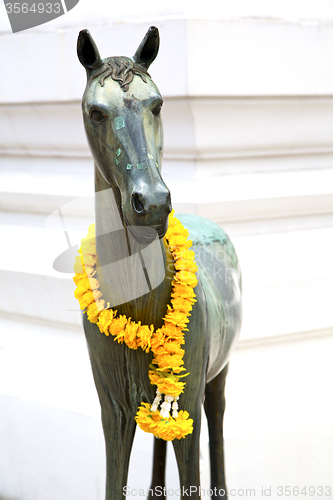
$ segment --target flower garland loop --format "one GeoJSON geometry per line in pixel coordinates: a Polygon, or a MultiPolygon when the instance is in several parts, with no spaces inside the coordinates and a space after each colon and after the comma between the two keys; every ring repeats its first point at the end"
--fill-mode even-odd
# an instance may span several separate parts
{"type": "Polygon", "coordinates": [[[154,356],[148,373],[151,385],[157,385],[156,396],[152,404],[142,402],[138,409],[135,419],[141,429],[165,440],[180,439],[193,432],[193,422],[187,411],[178,411],[178,399],[186,384],[180,380],[189,374],[181,374],[185,369],[183,365],[183,358],[185,351],[181,346],[185,343],[184,336],[193,305],[196,301],[194,291],[197,281],[195,274],[197,267],[194,260],[194,251],[189,249],[193,243],[188,238],[188,232],[174,215],[174,210],[169,217],[169,225],[165,237],[175,261],[174,265],[176,272],[172,282],[171,305],[168,304],[163,326],[155,331],[154,326],[142,325],[140,321],[136,323],[124,315],[117,316],[117,311],[112,310],[103,299],[96,276],[96,258],[95,227],[93,223],[89,228],[87,237],[82,240],[80,249],[74,267],[76,275],[73,279],[77,286],[74,296],[78,299],[80,307],[87,316],[90,322],[97,324],[99,330],[107,336],[111,335],[119,343],[125,343],[129,348],[134,349],[142,348],[147,353],[151,350],[154,356]]]}

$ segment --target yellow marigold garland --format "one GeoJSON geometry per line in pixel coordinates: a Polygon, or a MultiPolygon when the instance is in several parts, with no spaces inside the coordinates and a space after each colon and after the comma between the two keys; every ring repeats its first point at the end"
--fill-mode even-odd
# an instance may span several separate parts
{"type": "Polygon", "coordinates": [[[183,392],[185,383],[179,380],[189,374],[180,374],[184,370],[183,363],[184,349],[180,346],[184,345],[184,334],[195,299],[194,289],[197,283],[196,273],[197,267],[195,263],[193,250],[189,250],[192,243],[188,238],[188,232],[174,215],[174,210],[169,217],[169,226],[165,237],[175,260],[175,268],[176,272],[172,283],[171,304],[167,308],[163,326],[155,331],[154,326],[142,325],[140,321],[136,323],[124,315],[117,316],[117,311],[110,309],[102,297],[96,277],[96,258],[95,229],[94,224],[89,227],[87,237],[82,240],[80,249],[74,267],[76,275],[73,279],[77,286],[75,296],[78,300],[81,308],[87,315],[90,322],[97,324],[99,330],[107,336],[111,335],[120,343],[124,343],[131,349],[141,348],[148,353],[150,349],[154,356],[148,373],[151,384],[157,386],[156,395],[152,405],[142,402],[138,409],[135,419],[141,429],[165,440],[180,439],[193,432],[193,422],[186,411],[178,411],[178,403],[179,395],[183,392]]]}

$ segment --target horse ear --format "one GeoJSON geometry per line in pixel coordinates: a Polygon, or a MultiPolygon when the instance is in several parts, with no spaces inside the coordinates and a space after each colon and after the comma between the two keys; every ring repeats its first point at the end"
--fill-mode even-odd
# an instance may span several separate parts
{"type": "Polygon", "coordinates": [[[133,58],[135,63],[139,64],[147,70],[152,62],[154,61],[157,55],[159,48],[159,31],[155,26],[150,27],[138,48],[133,58]]]}
{"type": "Polygon", "coordinates": [[[89,31],[87,30],[82,30],[79,34],[77,45],[77,51],[78,57],[81,63],[87,70],[87,71],[95,69],[102,65],[102,61],[97,47],[89,31]]]}

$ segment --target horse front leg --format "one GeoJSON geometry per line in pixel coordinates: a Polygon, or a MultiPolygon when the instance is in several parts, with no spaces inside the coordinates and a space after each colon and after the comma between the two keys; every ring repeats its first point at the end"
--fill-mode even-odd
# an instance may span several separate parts
{"type": "Polygon", "coordinates": [[[173,443],[175,453],[178,467],[180,482],[181,498],[185,498],[190,497],[195,500],[200,498],[200,467],[199,463],[200,443],[201,413],[201,403],[197,411],[191,410],[189,406],[185,407],[189,409],[190,417],[194,419],[193,428],[193,432],[184,438],[179,440],[175,439],[173,443]]]}
{"type": "Polygon", "coordinates": [[[105,500],[119,500],[125,495],[126,491],[127,480],[130,456],[136,427],[136,423],[134,419],[136,407],[133,411],[127,406],[121,405],[111,393],[106,380],[101,373],[98,364],[94,359],[91,359],[92,368],[95,382],[101,406],[102,424],[105,438],[106,458],[106,493],[105,500]]]}
{"type": "Polygon", "coordinates": [[[130,455],[136,427],[136,423],[134,419],[138,404],[137,399],[130,391],[124,375],[124,367],[128,366],[122,356],[126,351],[125,346],[115,346],[119,349],[114,349],[114,342],[110,343],[110,339],[96,330],[96,326],[90,323],[84,318],[84,328],[87,341],[93,376],[101,407],[102,422],[105,440],[106,454],[106,500],[120,500],[126,491],[127,480],[130,455]]]}
{"type": "Polygon", "coordinates": [[[228,364],[224,369],[212,380],[206,385],[204,407],[208,422],[210,457],[211,483],[211,488],[213,491],[213,496],[223,499],[227,499],[227,494],[224,467],[224,453],[223,430],[223,419],[225,408],[225,386],[228,369],[228,364]]]}
{"type": "Polygon", "coordinates": [[[154,446],[153,465],[153,469],[152,480],[150,488],[148,495],[149,500],[157,500],[166,497],[164,488],[165,486],[165,476],[166,460],[167,442],[161,439],[154,438],[154,446]]]}
{"type": "Polygon", "coordinates": [[[203,333],[207,327],[207,322],[205,306],[205,299],[200,281],[196,288],[196,292],[198,307],[194,306],[189,326],[189,332],[185,334],[185,344],[184,365],[190,375],[184,379],[186,383],[184,391],[179,398],[179,410],[186,410],[193,421],[193,432],[180,440],[174,438],[173,445],[177,462],[179,474],[181,491],[181,497],[185,499],[190,496],[191,500],[200,498],[200,467],[199,463],[200,445],[201,413],[204,397],[206,382],[206,376],[208,361],[208,336],[203,333]]]}
{"type": "Polygon", "coordinates": [[[135,414],[128,414],[111,399],[106,404],[102,403],[102,422],[105,439],[106,453],[106,493],[105,500],[119,500],[125,495],[127,482],[130,455],[132,447],[136,426],[134,418],[135,414]]]}

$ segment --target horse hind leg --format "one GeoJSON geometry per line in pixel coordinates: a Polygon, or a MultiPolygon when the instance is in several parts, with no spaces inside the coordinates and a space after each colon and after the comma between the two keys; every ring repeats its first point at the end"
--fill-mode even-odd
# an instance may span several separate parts
{"type": "Polygon", "coordinates": [[[208,423],[210,456],[211,486],[213,491],[213,495],[222,499],[227,499],[227,494],[224,467],[224,454],[223,431],[223,419],[225,408],[225,385],[228,368],[227,364],[224,369],[211,381],[206,386],[204,407],[208,423]]]}
{"type": "Polygon", "coordinates": [[[149,492],[148,493],[148,500],[155,500],[162,499],[166,497],[165,492],[165,476],[166,460],[167,442],[161,439],[154,438],[154,444],[153,467],[152,480],[149,492]]]}

